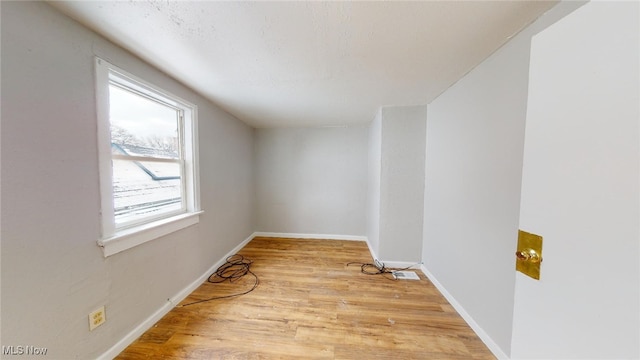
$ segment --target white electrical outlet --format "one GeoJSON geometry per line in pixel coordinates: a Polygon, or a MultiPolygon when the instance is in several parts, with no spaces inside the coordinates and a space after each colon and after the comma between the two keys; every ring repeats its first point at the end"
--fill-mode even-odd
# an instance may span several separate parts
{"type": "Polygon", "coordinates": [[[89,330],[91,331],[95,329],[97,327],[103,324],[106,320],[105,306],[103,306],[96,310],[95,310],[89,314],[89,330]]]}

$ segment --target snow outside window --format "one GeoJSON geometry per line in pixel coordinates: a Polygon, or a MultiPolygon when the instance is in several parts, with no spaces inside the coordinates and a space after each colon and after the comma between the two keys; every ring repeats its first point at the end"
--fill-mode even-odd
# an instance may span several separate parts
{"type": "Polygon", "coordinates": [[[96,58],[97,97],[99,140],[102,224],[102,236],[98,242],[108,256],[198,222],[199,210],[197,192],[196,106],[151,85],[101,59],[96,58]]]}

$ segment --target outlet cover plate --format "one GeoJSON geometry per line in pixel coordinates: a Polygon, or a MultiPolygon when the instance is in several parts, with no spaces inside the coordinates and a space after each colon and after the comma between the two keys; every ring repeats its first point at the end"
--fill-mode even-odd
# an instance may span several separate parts
{"type": "Polygon", "coordinates": [[[98,309],[95,310],[89,314],[89,330],[91,331],[95,329],[97,327],[101,325],[106,321],[106,318],[105,307],[103,306],[98,309]]]}

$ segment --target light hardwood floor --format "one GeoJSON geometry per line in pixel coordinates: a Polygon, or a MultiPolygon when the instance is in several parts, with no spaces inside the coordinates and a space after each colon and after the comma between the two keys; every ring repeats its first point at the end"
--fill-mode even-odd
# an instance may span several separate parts
{"type": "MultiPolygon", "coordinates": [[[[386,279],[380,275],[362,275],[359,266],[346,266],[350,262],[372,262],[366,243],[357,241],[255,238],[238,253],[253,261],[251,269],[260,279],[259,285],[253,292],[235,298],[218,300],[182,307],[176,307],[119,355],[117,359],[407,359],[494,359],[493,355],[423,274],[419,270],[420,281],[386,279]]],[[[180,304],[219,295],[232,294],[250,289],[254,282],[253,277],[249,275],[231,284],[203,284],[180,304]]]]}

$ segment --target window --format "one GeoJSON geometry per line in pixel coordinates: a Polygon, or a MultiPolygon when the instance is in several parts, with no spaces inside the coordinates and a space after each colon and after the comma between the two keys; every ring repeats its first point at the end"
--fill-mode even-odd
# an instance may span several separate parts
{"type": "Polygon", "coordinates": [[[196,106],[151,85],[101,59],[96,58],[99,164],[100,177],[102,234],[99,243],[107,256],[175,231],[198,222],[199,207],[198,202],[197,151],[196,143],[197,117],[196,106]]]}

